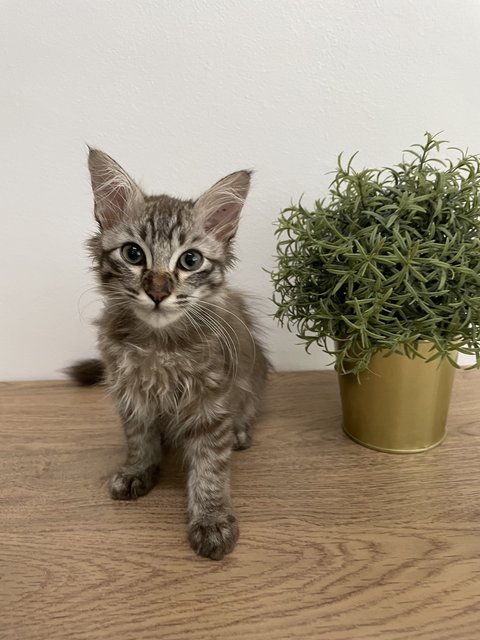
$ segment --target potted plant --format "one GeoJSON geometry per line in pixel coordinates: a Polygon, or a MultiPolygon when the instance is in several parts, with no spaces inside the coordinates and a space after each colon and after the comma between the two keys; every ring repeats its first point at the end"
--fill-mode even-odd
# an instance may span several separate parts
{"type": "Polygon", "coordinates": [[[301,202],[282,211],[278,224],[277,264],[272,273],[277,318],[288,325],[308,347],[315,342],[333,356],[339,377],[345,431],[358,442],[383,451],[408,452],[427,450],[443,440],[454,370],[457,366],[457,353],[473,355],[478,368],[480,361],[480,157],[454,149],[455,160],[437,157],[445,142],[427,132],[424,144],[418,144],[405,151],[402,162],[392,168],[354,170],[352,159],[344,164],[340,155],[328,198],[318,200],[312,209],[305,208],[301,202]]]}

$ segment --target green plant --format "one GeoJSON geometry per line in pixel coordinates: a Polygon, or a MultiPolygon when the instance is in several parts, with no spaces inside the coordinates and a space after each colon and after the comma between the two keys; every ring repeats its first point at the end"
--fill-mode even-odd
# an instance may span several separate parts
{"type": "Polygon", "coordinates": [[[278,223],[277,265],[271,274],[275,291],[276,317],[291,328],[296,327],[296,335],[309,346],[315,342],[336,358],[337,371],[358,373],[367,368],[372,354],[384,348],[389,353],[400,351],[411,357],[418,355],[416,346],[420,340],[433,341],[435,348],[430,359],[447,357],[455,364],[450,355],[454,350],[476,356],[476,366],[480,366],[480,157],[454,148],[456,160],[442,159],[434,155],[446,143],[426,132],[426,143],[414,145],[404,152],[409,157],[393,168],[354,170],[351,160],[343,167],[341,155],[329,192],[329,200],[317,200],[312,211],[304,208],[301,202],[282,211],[278,223]],[[336,341],[333,347],[329,346],[329,339],[336,341]]]}

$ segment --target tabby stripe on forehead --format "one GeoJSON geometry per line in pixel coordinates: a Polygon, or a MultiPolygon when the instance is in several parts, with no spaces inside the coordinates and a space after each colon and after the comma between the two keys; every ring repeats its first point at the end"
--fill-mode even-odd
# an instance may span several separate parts
{"type": "Polygon", "coordinates": [[[175,231],[178,227],[180,223],[179,218],[178,212],[175,212],[175,216],[172,215],[171,221],[170,219],[171,225],[169,229],[168,228],[167,237],[169,242],[171,243],[173,239],[173,236],[175,231]]]}
{"type": "Polygon", "coordinates": [[[143,225],[139,228],[138,233],[143,242],[147,243],[147,229],[146,225],[143,225]]]}
{"type": "Polygon", "coordinates": [[[153,216],[150,216],[148,220],[148,221],[150,228],[150,232],[151,236],[149,239],[150,242],[154,242],[153,241],[156,235],[154,220],[153,216]]]}
{"type": "Polygon", "coordinates": [[[173,238],[173,234],[175,229],[176,228],[174,224],[168,229],[167,234],[167,239],[169,243],[172,243],[173,238]]]}

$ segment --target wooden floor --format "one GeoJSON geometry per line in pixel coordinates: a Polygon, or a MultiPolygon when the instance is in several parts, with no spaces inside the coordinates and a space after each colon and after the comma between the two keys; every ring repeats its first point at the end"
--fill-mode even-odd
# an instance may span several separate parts
{"type": "Polygon", "coordinates": [[[23,640],[141,640],[324,639],[329,640],[392,639],[479,640],[480,632],[480,373],[463,371],[457,375],[447,440],[439,449],[411,456],[398,456],[370,451],[345,438],[340,429],[340,408],[335,376],[330,372],[277,374],[270,383],[267,411],[258,426],[252,449],[234,454],[232,489],[242,534],[236,551],[220,564],[194,556],[187,545],[184,526],[183,473],[173,459],[166,465],[158,488],[134,504],[110,501],[105,480],[124,456],[123,438],[119,424],[103,389],[74,389],[67,383],[4,383],[0,385],[1,417],[0,640],[23,640]]]}

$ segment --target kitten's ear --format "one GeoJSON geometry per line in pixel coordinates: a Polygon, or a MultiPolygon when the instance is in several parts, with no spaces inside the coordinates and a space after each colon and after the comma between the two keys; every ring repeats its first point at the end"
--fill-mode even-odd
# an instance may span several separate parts
{"type": "Polygon", "coordinates": [[[223,242],[228,242],[235,234],[238,226],[240,214],[249,190],[251,171],[244,170],[230,174],[215,184],[196,201],[195,207],[204,220],[204,227],[207,232],[214,234],[217,239],[223,242]]]}
{"type": "Polygon", "coordinates": [[[128,214],[143,201],[143,195],[140,189],[125,171],[109,156],[105,153],[96,149],[89,148],[88,164],[90,172],[95,204],[95,216],[102,229],[107,229],[117,224],[124,216],[128,214]]]}

